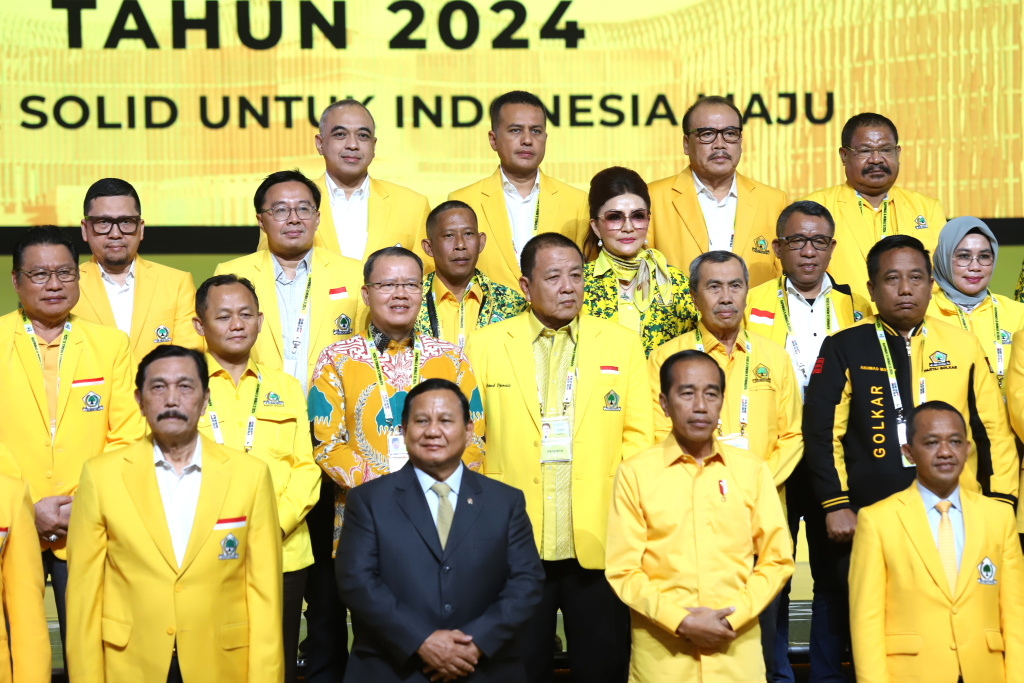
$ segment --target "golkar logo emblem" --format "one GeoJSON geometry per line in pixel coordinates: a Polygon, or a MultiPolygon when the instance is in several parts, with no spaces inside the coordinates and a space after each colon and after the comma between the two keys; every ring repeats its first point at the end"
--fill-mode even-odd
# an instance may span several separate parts
{"type": "Polygon", "coordinates": [[[764,236],[758,236],[754,241],[754,245],[752,249],[753,253],[764,254],[768,254],[768,244],[764,236]]]}
{"type": "Polygon", "coordinates": [[[218,558],[220,560],[234,560],[239,559],[237,552],[238,548],[238,541],[234,535],[229,532],[226,537],[220,543],[222,551],[218,558]]]}
{"type": "Polygon", "coordinates": [[[937,351],[929,356],[929,367],[939,367],[950,366],[946,352],[937,351]]]}
{"type": "Polygon", "coordinates": [[[613,390],[611,390],[604,396],[604,411],[621,411],[620,398],[618,394],[613,390]]]}
{"type": "Polygon", "coordinates": [[[770,381],[770,370],[763,364],[758,364],[754,371],[754,382],[766,382],[770,381]]]}
{"type": "Polygon", "coordinates": [[[279,395],[274,392],[268,392],[265,399],[264,404],[266,406],[277,406],[284,405],[284,402],[281,400],[279,395]]]}
{"type": "Polygon", "coordinates": [[[978,566],[978,569],[980,576],[977,582],[984,585],[996,585],[995,575],[996,573],[996,568],[989,558],[986,556],[978,566]]]}
{"type": "Polygon", "coordinates": [[[915,220],[915,229],[927,229],[927,224],[925,219],[923,215],[918,215],[915,220]]]}
{"type": "Polygon", "coordinates": [[[1011,337],[1009,333],[1005,330],[1000,330],[1000,339],[1002,344],[1011,344],[1011,337]]]}
{"type": "Polygon", "coordinates": [[[335,321],[335,328],[332,335],[341,336],[351,334],[352,330],[350,317],[342,313],[335,321]]]}
{"type": "Polygon", "coordinates": [[[170,342],[171,338],[170,331],[168,327],[164,325],[159,325],[155,330],[156,339],[154,339],[154,343],[163,343],[170,342]]]}
{"type": "Polygon", "coordinates": [[[103,410],[103,407],[101,403],[101,398],[96,392],[89,391],[83,398],[83,402],[85,405],[82,410],[85,412],[94,412],[103,410]]]}

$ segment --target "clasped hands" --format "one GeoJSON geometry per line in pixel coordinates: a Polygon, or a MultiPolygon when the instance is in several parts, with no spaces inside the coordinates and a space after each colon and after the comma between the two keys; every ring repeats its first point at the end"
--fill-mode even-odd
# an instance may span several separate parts
{"type": "Polygon", "coordinates": [[[466,634],[457,629],[452,630],[435,630],[416,651],[425,664],[422,672],[429,676],[431,681],[441,681],[446,683],[468,675],[473,672],[483,652],[472,642],[472,636],[466,634]]]}
{"type": "Polygon", "coordinates": [[[730,615],[736,610],[732,606],[715,610],[707,607],[698,607],[686,609],[690,613],[681,621],[676,630],[678,635],[693,642],[701,652],[709,652],[720,651],[738,636],[726,619],[730,615]]]}

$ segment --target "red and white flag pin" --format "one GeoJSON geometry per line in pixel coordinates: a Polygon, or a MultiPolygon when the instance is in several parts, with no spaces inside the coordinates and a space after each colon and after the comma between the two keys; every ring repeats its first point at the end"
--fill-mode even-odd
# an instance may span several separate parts
{"type": "Polygon", "coordinates": [[[615,375],[619,374],[619,369],[617,366],[603,365],[600,368],[600,373],[603,374],[615,374],[615,375]]]}
{"type": "Polygon", "coordinates": [[[71,387],[75,388],[91,386],[100,385],[104,383],[104,377],[99,377],[97,378],[92,378],[73,380],[71,387]]]}
{"type": "Polygon", "coordinates": [[[752,308],[750,313],[749,322],[755,324],[772,325],[774,322],[775,312],[752,308]]]}
{"type": "Polygon", "coordinates": [[[719,480],[719,487],[721,495],[724,501],[727,492],[727,482],[724,480],[719,480]]]}
{"type": "Polygon", "coordinates": [[[246,519],[245,515],[240,517],[218,519],[213,528],[215,531],[218,530],[241,528],[246,525],[246,519]]]}
{"type": "Polygon", "coordinates": [[[347,287],[339,287],[337,288],[333,288],[329,290],[329,296],[330,300],[337,300],[349,298],[348,297],[347,287]]]}

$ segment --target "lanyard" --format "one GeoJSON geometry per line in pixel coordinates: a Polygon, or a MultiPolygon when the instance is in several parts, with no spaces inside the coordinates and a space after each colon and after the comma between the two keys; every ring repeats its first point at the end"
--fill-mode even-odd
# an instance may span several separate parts
{"type": "MultiPolygon", "coordinates": [[[[882,200],[882,227],[881,238],[885,238],[888,234],[888,210],[889,200],[887,198],[882,200]]],[[[862,217],[864,213],[864,205],[860,196],[858,194],[858,206],[862,217]]]]}
{"type": "Polygon", "coordinates": [[[312,278],[311,273],[307,272],[307,282],[303,299],[297,323],[295,334],[292,341],[292,352],[294,353],[298,350],[302,343],[303,331],[308,311],[309,300],[310,300],[312,278]]]}
{"type": "MultiPolygon", "coordinates": [[[[562,406],[562,416],[565,416],[570,405],[572,405],[576,381],[578,377],[577,360],[578,343],[574,347],[569,368],[566,375],[562,406]]],[[[537,383],[538,397],[541,418],[545,417],[544,404],[544,394],[538,379],[537,383]]]]}
{"type": "MultiPolygon", "coordinates": [[[[459,322],[458,345],[460,350],[464,348],[466,339],[465,328],[465,302],[470,293],[472,287],[475,280],[475,275],[467,285],[459,302],[459,322]]],[[[443,327],[438,319],[436,321],[436,312],[434,315],[436,325],[432,325],[432,331],[435,332],[435,337],[440,337],[443,327]]],[[[432,291],[431,296],[431,301],[436,307],[435,295],[432,291]]]]}
{"type": "MultiPolygon", "coordinates": [[[[806,366],[800,359],[800,353],[798,343],[795,337],[788,309],[788,298],[784,286],[785,277],[779,278],[777,294],[787,332],[787,341],[794,359],[797,363],[805,382],[807,378],[806,366]]],[[[831,289],[825,295],[825,302],[826,322],[825,331],[827,336],[832,333],[832,312],[831,289]]]]}
{"type": "MultiPolygon", "coordinates": [[[[891,355],[881,321],[876,319],[874,326],[884,359],[893,402],[896,413],[898,438],[901,446],[907,445],[906,428],[906,419],[891,355]]],[[[919,406],[927,401],[925,380],[923,376],[919,379],[919,406]]],[[[910,346],[908,341],[908,359],[910,356],[910,346]]],[[[922,334],[926,333],[922,326],[922,334]]]]}
{"type": "MultiPolygon", "coordinates": [[[[24,309],[20,309],[22,322],[26,333],[30,341],[40,366],[41,371],[45,371],[39,344],[32,325],[25,314],[24,309]]],[[[58,354],[57,373],[57,392],[59,395],[59,380],[60,370],[72,327],[70,320],[69,318],[64,325],[58,354]]],[[[55,437],[56,417],[51,415],[51,423],[50,427],[51,437],[51,442],[55,437]]]]}
{"type": "MultiPolygon", "coordinates": [[[[255,415],[262,381],[261,374],[257,371],[257,383],[247,425],[244,448],[245,452],[252,451],[256,421],[255,415]]],[[[218,416],[214,409],[212,393],[208,403],[208,411],[215,442],[223,446],[224,441],[218,416]]]]}
{"type": "MultiPolygon", "coordinates": [[[[740,399],[740,410],[739,414],[740,430],[740,435],[745,436],[745,428],[748,422],[748,394],[750,378],[751,352],[751,346],[748,333],[744,330],[745,357],[744,378],[742,391],[740,399]]],[[[698,351],[705,352],[701,333],[699,327],[695,328],[696,342],[696,348],[698,351]]],[[[723,435],[721,418],[719,418],[718,425],[719,436],[723,435]]]]}
{"type": "MultiPolygon", "coordinates": [[[[998,384],[1002,389],[1004,376],[1004,346],[1002,340],[1002,332],[999,319],[998,301],[993,294],[989,290],[989,295],[991,299],[993,307],[994,325],[994,339],[996,358],[996,366],[998,384]]],[[[966,331],[970,331],[968,320],[960,308],[954,304],[962,328],[966,331]]]]}
{"type": "MultiPolygon", "coordinates": [[[[375,346],[370,338],[364,338],[374,366],[378,388],[382,402],[382,406],[387,424],[389,429],[394,425],[394,417],[383,374],[379,355],[375,346]]],[[[413,366],[411,386],[415,387],[419,383],[421,352],[419,341],[413,332],[413,366]]]]}

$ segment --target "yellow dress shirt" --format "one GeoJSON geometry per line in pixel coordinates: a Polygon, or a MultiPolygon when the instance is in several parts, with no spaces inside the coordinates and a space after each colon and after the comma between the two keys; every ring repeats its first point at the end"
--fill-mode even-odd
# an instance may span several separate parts
{"type": "MultiPolygon", "coordinates": [[[[252,450],[248,453],[267,463],[273,481],[281,528],[285,534],[283,545],[283,572],[297,571],[312,564],[313,560],[308,529],[304,519],[319,498],[321,471],[313,459],[305,398],[297,381],[282,371],[256,364],[251,358],[236,388],[230,374],[208,353],[212,410],[216,413],[225,447],[244,451],[248,421],[258,384],[260,393],[256,396],[255,426],[252,450]]],[[[214,437],[209,408],[198,423],[199,432],[213,441],[214,437]]]]}
{"type": "Polygon", "coordinates": [[[53,430],[56,424],[58,389],[58,375],[60,355],[59,351],[63,334],[59,334],[53,341],[46,343],[37,336],[43,361],[42,367],[48,411],[51,423],[51,430],[53,430]]]}
{"type": "MultiPolygon", "coordinates": [[[[452,344],[459,345],[459,317],[460,301],[445,286],[438,277],[433,277],[433,294],[438,318],[440,338],[452,344]]],[[[466,337],[476,326],[483,297],[482,289],[474,280],[470,287],[464,293],[463,299],[465,303],[463,316],[466,337]]],[[[423,296],[430,296],[431,292],[425,292],[423,296]]]]}
{"type": "Polygon", "coordinates": [[[699,463],[683,452],[673,435],[621,464],[616,475],[608,521],[606,577],[618,596],[631,608],[632,626],[631,683],[675,683],[679,681],[721,681],[753,683],[764,681],[765,672],[757,618],[794,572],[792,549],[785,517],[768,466],[748,454],[714,443],[713,454],[699,463]],[[705,655],[691,643],[675,634],[688,609],[700,606],[716,609],[732,607],[736,610],[726,619],[739,636],[723,651],[705,655]]]}

